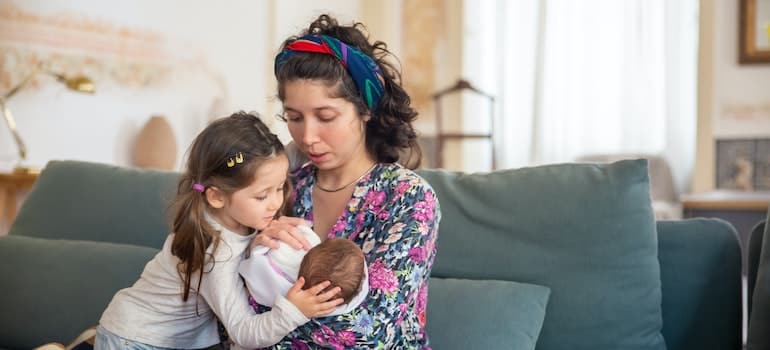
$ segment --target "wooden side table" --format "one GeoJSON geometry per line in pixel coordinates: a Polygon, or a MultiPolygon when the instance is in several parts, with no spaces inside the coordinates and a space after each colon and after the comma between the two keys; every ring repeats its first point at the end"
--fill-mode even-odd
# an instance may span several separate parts
{"type": "Polygon", "coordinates": [[[6,234],[17,214],[19,206],[23,199],[32,187],[40,174],[36,173],[0,173],[0,234],[6,234]]]}
{"type": "Polygon", "coordinates": [[[770,191],[753,191],[749,192],[728,190],[718,190],[705,193],[682,195],[683,214],[684,218],[703,217],[714,217],[723,219],[731,223],[736,229],[739,235],[744,258],[744,272],[746,264],[746,257],[748,253],[748,239],[752,228],[767,217],[768,209],[770,205],[770,191]]]}

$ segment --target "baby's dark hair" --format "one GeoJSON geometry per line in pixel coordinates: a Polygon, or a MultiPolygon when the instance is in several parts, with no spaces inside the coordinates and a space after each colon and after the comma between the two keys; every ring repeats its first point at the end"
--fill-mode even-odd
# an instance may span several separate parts
{"type": "Polygon", "coordinates": [[[301,262],[298,276],[305,278],[304,288],[306,289],[325,281],[331,281],[330,289],[335,286],[342,288],[337,297],[343,298],[345,304],[351,301],[360,290],[365,274],[365,257],[359,246],[346,238],[333,238],[325,241],[309,250],[301,262]]]}
{"type": "Polygon", "coordinates": [[[355,105],[359,115],[371,115],[371,119],[366,123],[366,147],[368,152],[373,155],[378,162],[391,163],[400,161],[403,165],[411,169],[417,168],[420,164],[422,156],[421,148],[417,142],[417,135],[412,125],[418,114],[411,104],[411,99],[402,86],[400,71],[387,58],[393,55],[382,41],[369,42],[363,24],[355,23],[349,26],[341,25],[332,17],[323,13],[298,36],[287,39],[282,45],[281,51],[302,36],[309,34],[327,35],[335,38],[371,57],[382,70],[384,82],[384,92],[378,104],[373,110],[369,110],[365,101],[345,67],[336,57],[320,53],[298,52],[277,68],[276,73],[278,84],[278,97],[282,102],[285,97],[285,85],[289,82],[305,79],[323,82],[330,90],[331,96],[345,99],[355,105]]]}
{"type": "MultiPolygon", "coordinates": [[[[191,287],[192,276],[199,271],[201,276],[197,283],[199,288],[203,277],[204,267],[207,263],[207,250],[213,243],[213,251],[217,249],[219,241],[219,233],[207,222],[205,215],[208,205],[204,192],[210,188],[214,187],[228,195],[248,186],[253,182],[256,170],[268,160],[285,153],[283,144],[256,115],[243,112],[237,112],[228,117],[219,119],[210,124],[196,137],[188,151],[188,157],[185,170],[178,183],[176,198],[172,204],[173,212],[172,230],[175,234],[172,242],[171,253],[179,258],[178,270],[183,281],[183,300],[187,300],[191,287]],[[202,190],[193,188],[195,184],[203,186],[202,190]]],[[[284,195],[289,195],[288,180],[284,187],[284,195]]]]}

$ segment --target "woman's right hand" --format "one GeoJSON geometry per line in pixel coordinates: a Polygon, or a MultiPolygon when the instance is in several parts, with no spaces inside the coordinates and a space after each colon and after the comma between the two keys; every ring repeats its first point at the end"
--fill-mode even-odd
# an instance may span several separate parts
{"type": "Polygon", "coordinates": [[[305,282],[303,277],[299,277],[295,284],[291,287],[287,293],[286,298],[293,304],[308,318],[318,317],[327,315],[335,310],[335,308],[343,302],[343,298],[334,298],[341,291],[341,287],[335,287],[323,292],[330,286],[331,282],[327,281],[322,282],[310,288],[303,290],[302,288],[305,282]]]}
{"type": "Polygon", "coordinates": [[[303,225],[309,226],[307,222],[303,219],[294,217],[283,216],[272,221],[267,227],[259,232],[252,240],[249,246],[249,251],[257,245],[261,245],[266,246],[272,249],[279,249],[279,240],[296,249],[301,249],[308,250],[312,247],[303,234],[296,226],[303,225]]]}

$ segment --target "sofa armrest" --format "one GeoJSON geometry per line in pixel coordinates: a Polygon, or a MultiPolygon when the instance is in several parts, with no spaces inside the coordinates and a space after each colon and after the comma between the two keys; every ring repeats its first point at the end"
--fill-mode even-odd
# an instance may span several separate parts
{"type": "Polygon", "coordinates": [[[741,253],[740,245],[736,231],[728,222],[718,219],[697,218],[677,221],[661,221],[657,222],[663,300],[663,334],[669,350],[704,349],[742,349],[742,306],[741,253]]]}
{"type": "Polygon", "coordinates": [[[31,349],[42,344],[52,342],[68,343],[84,329],[97,325],[103,311],[116,292],[133,284],[138,278],[145,264],[157,253],[156,249],[125,244],[83,241],[46,239],[20,236],[7,236],[0,238],[0,280],[3,284],[0,304],[0,348],[19,349],[31,349]]]}

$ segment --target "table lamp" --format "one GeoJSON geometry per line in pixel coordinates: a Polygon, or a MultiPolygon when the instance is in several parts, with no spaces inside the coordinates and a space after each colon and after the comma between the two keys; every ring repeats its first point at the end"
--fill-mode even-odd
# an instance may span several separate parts
{"type": "Polygon", "coordinates": [[[6,103],[10,98],[25,87],[37,74],[42,73],[50,75],[56,78],[56,80],[64,84],[70,90],[79,92],[92,94],[95,90],[94,85],[91,79],[85,76],[80,75],[74,76],[68,76],[45,69],[37,68],[17,85],[0,98],[0,105],[4,118],[16,144],[18,151],[19,161],[17,165],[14,169],[14,173],[33,173],[39,171],[35,169],[24,165],[23,164],[27,156],[27,149],[16,127],[15,121],[6,103]]]}

